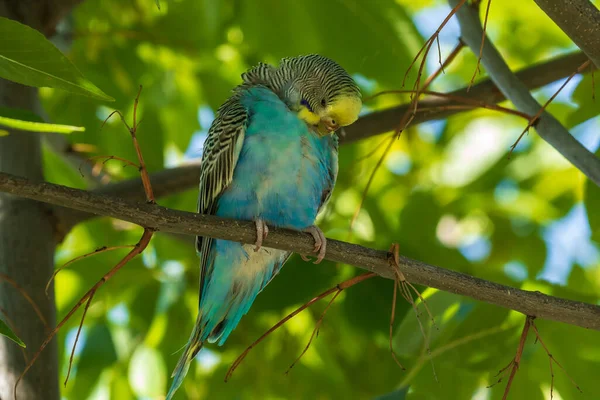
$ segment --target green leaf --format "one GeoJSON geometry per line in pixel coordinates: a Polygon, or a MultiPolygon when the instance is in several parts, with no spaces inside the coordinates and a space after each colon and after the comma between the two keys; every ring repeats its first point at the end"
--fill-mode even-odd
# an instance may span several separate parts
{"type": "Polygon", "coordinates": [[[23,348],[27,348],[25,344],[12,330],[1,318],[0,320],[0,335],[1,335],[5,336],[13,341],[23,348]]]}
{"type": "Polygon", "coordinates": [[[140,397],[154,397],[163,395],[166,385],[167,372],[164,360],[162,354],[154,348],[143,346],[139,346],[132,356],[129,368],[129,382],[135,394],[140,397]]]}
{"type": "Polygon", "coordinates": [[[56,88],[106,101],[113,101],[114,99],[103,92],[89,81],[85,79],[81,73],[58,49],[39,32],[27,26],[6,18],[0,17],[0,77],[29,86],[40,87],[51,87],[56,88]]]}
{"type": "Polygon", "coordinates": [[[44,123],[39,116],[24,110],[5,108],[0,108],[0,125],[9,128],[33,132],[47,133],[49,132],[54,133],[69,134],[75,132],[81,132],[86,131],[84,127],[56,124],[44,123]]]}
{"type": "MultiPolygon", "coordinates": [[[[389,331],[390,312],[391,312],[394,282],[386,279],[370,279],[358,285],[347,291],[345,300],[342,305],[347,320],[352,324],[353,328],[369,334],[380,332],[387,335],[389,331]],[[368,307],[365,307],[365,299],[368,299],[368,307]]],[[[404,319],[411,307],[409,303],[405,301],[397,301],[396,308],[395,320],[397,324],[404,319]]]]}
{"type": "Polygon", "coordinates": [[[119,367],[119,371],[115,374],[111,385],[111,389],[110,398],[114,400],[132,400],[136,399],[135,395],[132,392],[126,375],[121,372],[119,367]]]}
{"type": "MultiPolygon", "coordinates": [[[[600,187],[589,179],[586,181],[584,203],[586,207],[588,219],[592,234],[592,239],[596,241],[600,241],[600,187]]],[[[596,157],[600,157],[600,148],[596,153],[596,157]]]]}
{"type": "MultiPolygon", "coordinates": [[[[76,372],[71,389],[70,398],[84,399],[88,398],[100,378],[102,371],[110,366],[117,361],[117,355],[111,332],[106,324],[100,323],[89,328],[83,349],[82,350],[76,365],[76,372]]],[[[69,347],[68,351],[72,350],[69,347]]]]}

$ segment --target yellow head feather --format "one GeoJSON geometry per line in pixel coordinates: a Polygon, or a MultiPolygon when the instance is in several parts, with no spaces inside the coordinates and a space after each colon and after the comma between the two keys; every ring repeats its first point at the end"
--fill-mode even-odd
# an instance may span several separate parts
{"type": "Polygon", "coordinates": [[[320,117],[316,114],[311,111],[306,107],[305,106],[301,106],[299,111],[297,115],[302,120],[306,122],[307,124],[312,125],[317,125],[320,121],[320,117]]]}
{"type": "Polygon", "coordinates": [[[326,116],[328,116],[335,120],[339,126],[347,126],[355,122],[358,118],[362,104],[361,99],[357,96],[341,96],[335,99],[327,108],[326,112],[326,116]]]}

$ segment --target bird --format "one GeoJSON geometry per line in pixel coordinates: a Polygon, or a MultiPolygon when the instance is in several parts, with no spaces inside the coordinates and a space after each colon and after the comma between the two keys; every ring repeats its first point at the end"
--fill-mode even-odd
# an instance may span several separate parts
{"type": "Polygon", "coordinates": [[[248,311],[258,294],[275,277],[292,253],[261,246],[271,226],[293,229],[310,233],[315,241],[316,264],[322,260],[326,251],[326,238],[314,221],[330,198],[338,174],[338,145],[337,130],[356,121],[362,106],[361,93],[355,81],[338,63],[324,56],[312,54],[282,59],[277,67],[262,62],[242,74],[242,83],[233,89],[231,96],[220,106],[210,127],[203,148],[199,188],[198,213],[255,222],[257,237],[255,244],[246,244],[200,236],[196,237],[196,250],[200,258],[199,312],[192,332],[172,375],[173,381],[165,400],[170,400],[182,383],[192,361],[206,342],[223,345],[240,320],[248,311]]]}

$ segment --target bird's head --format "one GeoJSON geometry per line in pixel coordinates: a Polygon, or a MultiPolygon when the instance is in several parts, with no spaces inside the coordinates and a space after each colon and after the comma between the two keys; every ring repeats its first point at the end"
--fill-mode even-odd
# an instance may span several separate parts
{"type": "Polygon", "coordinates": [[[333,133],[340,127],[349,125],[357,120],[362,104],[360,90],[348,73],[337,63],[325,57],[317,55],[308,55],[283,59],[279,67],[275,68],[265,64],[261,64],[243,75],[243,79],[248,83],[266,84],[304,121],[321,136],[333,133]]]}

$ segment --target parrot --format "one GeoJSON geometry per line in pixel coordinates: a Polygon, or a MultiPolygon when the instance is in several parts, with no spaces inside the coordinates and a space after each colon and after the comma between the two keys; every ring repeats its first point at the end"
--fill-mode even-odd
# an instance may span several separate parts
{"type": "Polygon", "coordinates": [[[204,144],[201,166],[198,205],[198,213],[254,222],[257,235],[256,244],[246,244],[200,236],[196,237],[196,251],[200,258],[199,310],[192,333],[172,375],[173,381],[165,400],[171,400],[182,383],[191,363],[205,342],[223,344],[249,309],[257,296],[281,269],[292,253],[261,246],[271,226],[299,230],[311,234],[315,242],[316,264],[325,257],[326,239],[314,220],[330,198],[338,174],[338,145],[337,130],[356,121],[362,106],[361,93],[355,81],[338,63],[324,56],[311,54],[282,59],[277,67],[262,62],[242,74],[242,83],[233,89],[231,96],[218,108],[204,144]]]}

